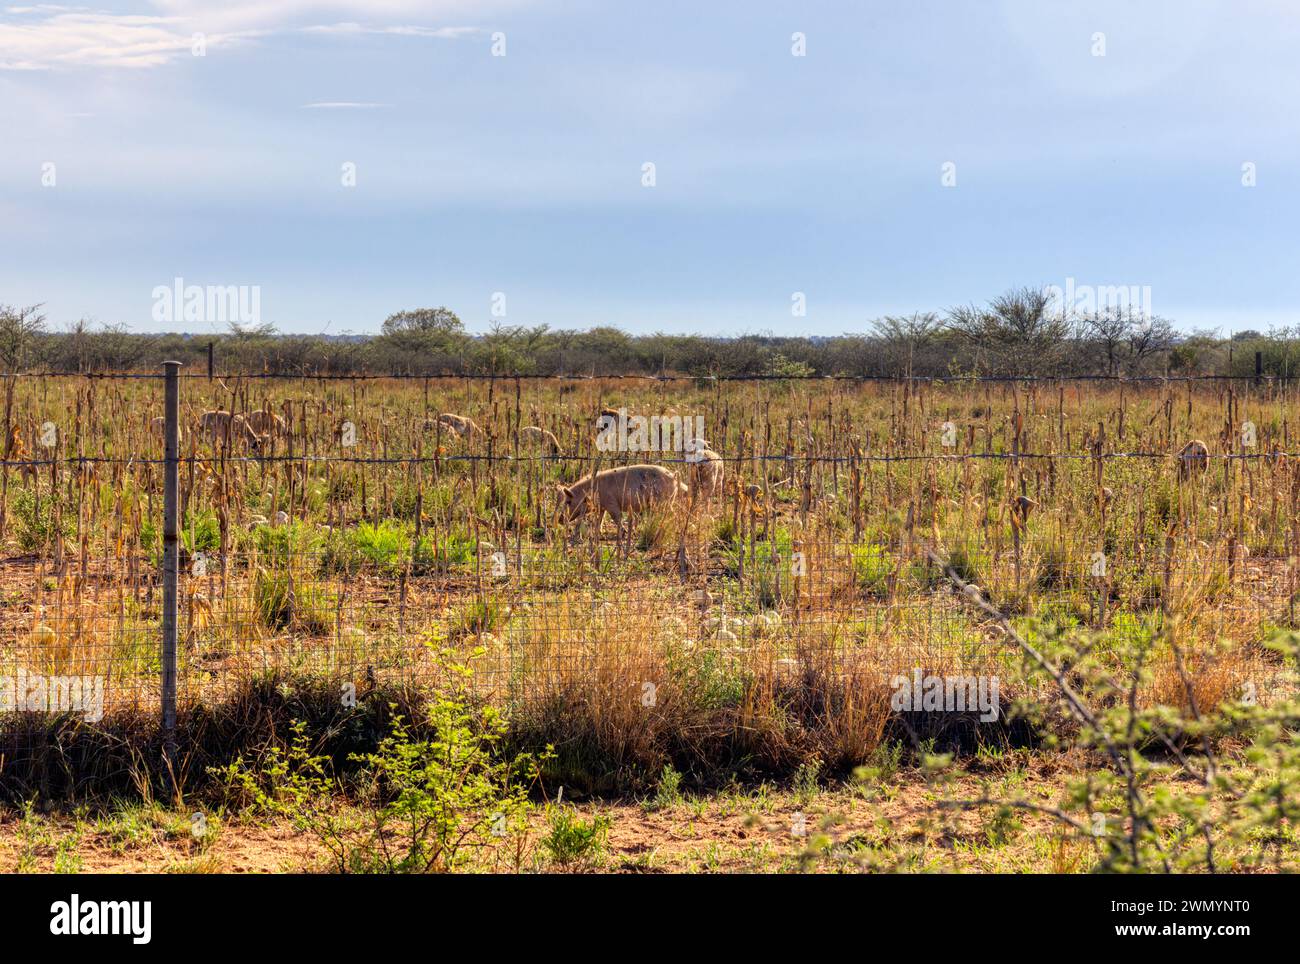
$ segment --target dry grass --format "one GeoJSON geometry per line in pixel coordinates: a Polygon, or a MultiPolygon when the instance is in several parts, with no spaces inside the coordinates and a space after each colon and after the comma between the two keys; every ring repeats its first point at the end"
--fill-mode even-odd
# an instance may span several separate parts
{"type": "MultiPolygon", "coordinates": [[[[221,738],[243,747],[241,699],[267,673],[365,688],[436,685],[443,649],[473,657],[479,694],[510,708],[521,744],[557,744],[556,774],[594,788],[639,786],[669,763],[715,780],[787,771],[815,758],[842,770],[864,761],[900,721],[889,712],[889,677],[902,671],[997,673],[1014,692],[1017,664],[990,623],[953,593],[919,550],[935,543],[1013,620],[1058,622],[1122,640],[1145,634],[1177,642],[1199,706],[1213,706],[1278,674],[1260,642],[1273,627],[1294,625],[1296,519],[1300,517],[1300,475],[1292,458],[1223,459],[1242,447],[1231,427],[1253,420],[1260,454],[1288,448],[1293,393],[1180,386],[799,384],[624,381],[304,380],[185,380],[183,422],[191,428],[200,411],[275,412],[287,426],[257,458],[187,434],[183,467],[182,693],[195,715],[229,713],[221,738]],[[710,445],[728,460],[724,494],[639,521],[629,545],[590,530],[577,540],[556,522],[554,484],[640,457],[597,452],[592,424],[604,407],[658,415],[702,415],[710,445]],[[1181,479],[1175,453],[1192,437],[1207,440],[1209,468],[1181,479]],[[565,458],[536,453],[521,430],[532,425],[553,433],[565,458]],[[472,417],[484,434],[462,439],[436,420],[441,411],[472,417]],[[1155,453],[1153,458],[1100,458],[1112,452],[1155,453]]],[[[46,464],[0,468],[0,670],[104,676],[113,719],[149,719],[158,687],[160,443],[151,420],[161,413],[161,383],[144,380],[17,379],[4,416],[9,459],[55,458],[46,464]],[[45,421],[59,427],[56,449],[38,447],[45,421]]],[[[1169,646],[1156,652],[1142,701],[1185,708],[1191,702],[1169,646]]],[[[132,765],[110,748],[137,732],[135,723],[68,759],[118,786],[132,765]]],[[[48,760],[15,779],[14,787],[68,787],[48,760]]],[[[660,459],[685,479],[688,467],[677,452],[660,459]]]]}

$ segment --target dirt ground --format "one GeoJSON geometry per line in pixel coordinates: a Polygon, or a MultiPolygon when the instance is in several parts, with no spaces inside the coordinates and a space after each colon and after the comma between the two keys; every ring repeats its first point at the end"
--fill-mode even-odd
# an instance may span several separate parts
{"type": "MultiPolygon", "coordinates": [[[[761,786],[663,799],[539,803],[530,817],[528,838],[520,852],[494,856],[477,869],[534,872],[692,873],[697,872],[1087,872],[1096,861],[1095,845],[1052,816],[1031,811],[1000,819],[992,806],[977,812],[941,808],[938,802],[987,796],[1031,801],[1048,807],[1060,802],[1072,773],[1048,757],[1027,757],[964,769],[942,785],[915,771],[903,771],[869,785],[807,786],[801,789],[761,786]],[[608,822],[602,843],[576,859],[558,860],[544,842],[560,808],[586,822],[608,822]]],[[[269,873],[330,871],[329,852],[315,836],[284,821],[233,815],[201,817],[157,804],[124,806],[106,813],[4,812],[0,820],[0,870],[7,872],[92,872],[269,873]]]]}

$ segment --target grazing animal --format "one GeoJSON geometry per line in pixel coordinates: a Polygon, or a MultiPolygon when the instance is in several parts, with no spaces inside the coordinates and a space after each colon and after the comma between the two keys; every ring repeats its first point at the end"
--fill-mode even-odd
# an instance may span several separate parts
{"type": "Polygon", "coordinates": [[[1207,445],[1199,439],[1193,439],[1187,443],[1179,453],[1178,477],[1180,481],[1187,480],[1204,472],[1208,468],[1209,452],[1207,445]]]}
{"type": "Polygon", "coordinates": [[[690,466],[690,474],[691,484],[699,495],[706,499],[713,498],[722,491],[724,479],[724,462],[720,454],[708,447],[708,443],[702,439],[695,439],[687,443],[687,459],[690,466]]]}
{"type": "Polygon", "coordinates": [[[561,454],[561,449],[557,438],[552,432],[537,426],[526,426],[520,430],[520,440],[521,446],[533,448],[540,448],[553,455],[561,454]]]}
{"type": "Polygon", "coordinates": [[[725,485],[735,496],[740,508],[756,517],[767,518],[768,512],[763,489],[758,485],[753,483],[742,486],[740,481],[734,477],[725,485]]]}
{"type": "Polygon", "coordinates": [[[284,435],[286,428],[286,423],[283,417],[268,410],[257,409],[244,416],[247,423],[258,435],[284,435]]]}
{"type": "Polygon", "coordinates": [[[483,430],[470,418],[451,413],[442,413],[437,416],[437,422],[454,432],[461,438],[469,438],[480,437],[484,435],[483,430]]]}
{"type": "Polygon", "coordinates": [[[265,438],[252,429],[243,415],[235,415],[223,410],[206,411],[199,417],[198,428],[199,434],[207,438],[214,444],[238,443],[242,442],[255,451],[260,449],[265,442],[265,438]]]}
{"type": "Polygon", "coordinates": [[[1013,528],[1018,531],[1023,531],[1033,510],[1038,507],[1039,503],[1033,499],[1022,495],[1011,501],[1010,521],[1013,528]]]}
{"type": "MultiPolygon", "coordinates": [[[[166,421],[164,416],[156,416],[150,420],[150,431],[160,439],[165,441],[165,431],[166,421]]],[[[183,442],[185,437],[185,431],[183,425],[178,425],[178,441],[183,442]]]]}
{"type": "Polygon", "coordinates": [[[621,415],[626,414],[615,409],[603,408],[595,421],[595,428],[598,433],[610,430],[614,426],[618,424],[621,415]]]}
{"type": "Polygon", "coordinates": [[[598,526],[605,513],[609,513],[621,531],[624,515],[634,515],[656,506],[670,504],[679,496],[688,493],[690,488],[678,479],[674,473],[660,466],[642,464],[613,468],[585,476],[569,486],[557,485],[561,498],[561,511],[566,522],[571,523],[588,513],[595,513],[598,526]]]}

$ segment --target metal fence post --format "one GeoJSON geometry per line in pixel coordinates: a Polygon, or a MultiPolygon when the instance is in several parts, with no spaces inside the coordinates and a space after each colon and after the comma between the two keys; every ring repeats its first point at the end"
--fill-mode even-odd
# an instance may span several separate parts
{"type": "Polygon", "coordinates": [[[178,521],[179,401],[179,372],[181,362],[166,360],[163,364],[165,376],[165,428],[163,560],[161,715],[165,752],[169,761],[174,760],[175,742],[177,681],[178,521]]]}

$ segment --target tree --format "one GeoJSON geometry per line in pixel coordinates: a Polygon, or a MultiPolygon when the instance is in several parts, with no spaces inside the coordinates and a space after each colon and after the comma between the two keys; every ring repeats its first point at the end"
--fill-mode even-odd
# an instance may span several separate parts
{"type": "Polygon", "coordinates": [[[1025,287],[1008,291],[982,308],[972,305],[951,309],[948,316],[949,329],[972,344],[976,351],[976,367],[985,364],[996,374],[1050,373],[1060,369],[1066,358],[1066,345],[1074,333],[1074,323],[1063,313],[1050,310],[1052,298],[1045,290],[1025,287]]]}
{"type": "Polygon", "coordinates": [[[83,317],[67,325],[64,341],[65,355],[71,355],[73,360],[71,364],[62,364],[58,367],[70,369],[75,367],[76,371],[80,372],[86,370],[89,344],[91,336],[91,323],[87,318],[83,317]]]}
{"type": "Polygon", "coordinates": [[[1086,335],[1101,345],[1106,361],[1106,374],[1112,375],[1116,374],[1126,340],[1130,334],[1133,323],[1130,316],[1116,308],[1107,308],[1100,311],[1090,313],[1082,317],[1082,326],[1086,335]]]}
{"type": "Polygon", "coordinates": [[[230,336],[236,341],[245,342],[261,339],[268,339],[276,336],[277,330],[274,324],[269,322],[246,322],[232,321],[227,322],[227,328],[230,336]]]}
{"type": "Polygon", "coordinates": [[[1167,320],[1157,316],[1144,319],[1132,326],[1127,337],[1130,371],[1138,372],[1147,358],[1167,353],[1175,343],[1176,335],[1172,324],[1167,320]]]}
{"type": "Polygon", "coordinates": [[[1222,352],[1221,347],[1222,341],[1214,330],[1197,330],[1170,348],[1169,370],[1179,374],[1192,375],[1214,370],[1222,352]]]}
{"type": "Polygon", "coordinates": [[[795,378],[799,379],[811,377],[815,374],[814,368],[805,362],[789,359],[784,354],[776,353],[766,363],[763,373],[767,377],[790,378],[795,378]]]}
{"type": "Polygon", "coordinates": [[[414,370],[451,370],[463,368],[469,343],[462,321],[454,312],[444,306],[400,311],[389,316],[383,323],[379,344],[388,346],[396,352],[390,366],[414,370]]]}
{"type": "Polygon", "coordinates": [[[597,326],[579,335],[574,347],[575,363],[571,367],[584,369],[593,374],[618,374],[630,369],[638,362],[632,337],[614,326],[597,326]]]}
{"type": "Polygon", "coordinates": [[[1164,318],[1135,315],[1129,310],[1112,307],[1084,315],[1081,320],[1082,329],[1086,336],[1102,348],[1106,361],[1106,374],[1117,375],[1121,365],[1125,365],[1130,373],[1139,372],[1149,359],[1168,352],[1174,343],[1175,335],[1172,325],[1164,318]]]}
{"type": "Polygon", "coordinates": [[[91,365],[97,367],[130,370],[141,366],[145,357],[155,346],[157,340],[151,335],[134,335],[124,324],[105,324],[95,336],[96,348],[90,359],[91,365]]]}
{"type": "Polygon", "coordinates": [[[933,342],[944,326],[934,312],[914,312],[909,316],[886,316],[870,323],[874,334],[883,344],[884,350],[889,359],[889,374],[904,373],[910,377],[914,367],[918,351],[933,342]]]}
{"type": "Polygon", "coordinates": [[[497,374],[530,373],[535,370],[536,360],[541,345],[549,327],[542,325],[531,328],[524,326],[506,326],[494,322],[488,333],[479,338],[479,350],[475,353],[479,368],[484,371],[497,374]]]}
{"type": "Polygon", "coordinates": [[[0,367],[6,372],[20,371],[28,362],[34,341],[44,332],[45,316],[40,312],[41,304],[20,308],[0,304],[0,367]]]}
{"type": "Polygon", "coordinates": [[[463,334],[464,329],[462,321],[452,310],[444,307],[405,310],[392,314],[383,322],[382,331],[384,335],[417,335],[423,337],[436,336],[444,338],[463,334]]]}

